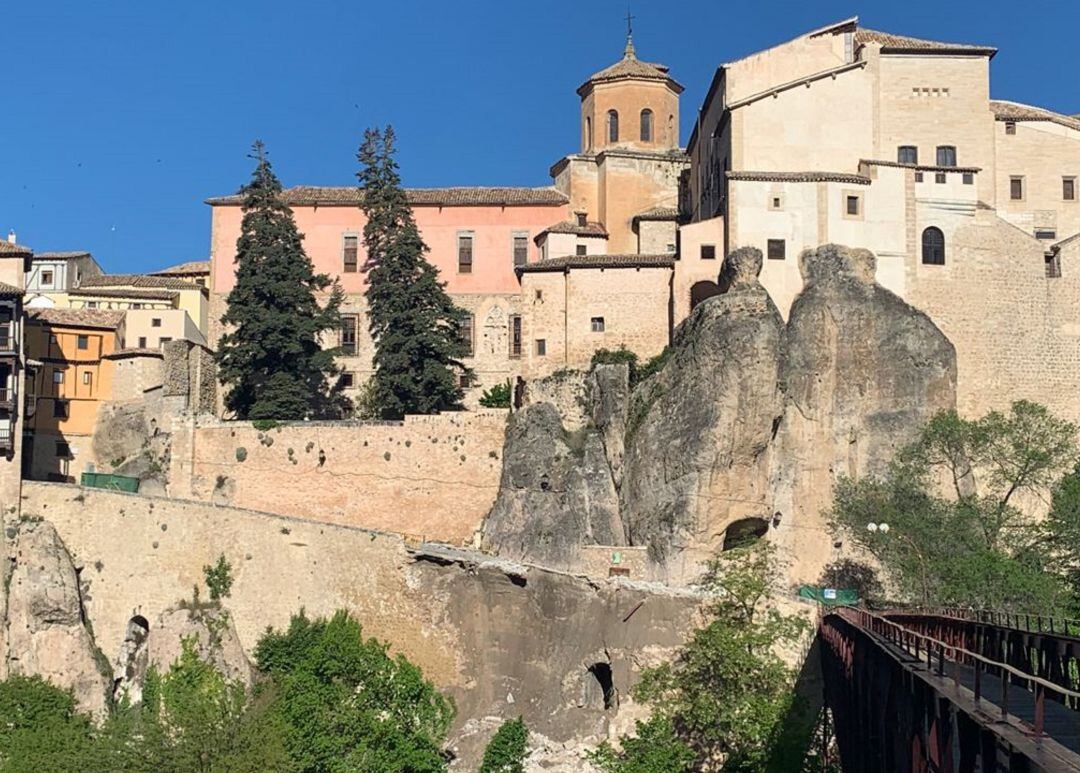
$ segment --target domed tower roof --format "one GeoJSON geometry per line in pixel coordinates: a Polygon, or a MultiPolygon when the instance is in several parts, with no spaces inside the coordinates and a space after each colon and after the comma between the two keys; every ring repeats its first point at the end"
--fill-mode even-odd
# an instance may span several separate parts
{"type": "Polygon", "coordinates": [[[577,93],[583,97],[598,83],[625,80],[648,80],[665,82],[674,93],[680,94],[685,88],[670,76],[668,66],[663,64],[646,62],[638,59],[636,53],[631,36],[628,36],[622,59],[606,68],[594,74],[578,88],[577,93]]]}

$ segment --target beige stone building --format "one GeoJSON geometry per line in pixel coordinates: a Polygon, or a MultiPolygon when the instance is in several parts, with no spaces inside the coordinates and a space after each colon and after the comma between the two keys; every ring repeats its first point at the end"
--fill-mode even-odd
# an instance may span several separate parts
{"type": "Polygon", "coordinates": [[[803,285],[798,256],[806,248],[830,242],[868,248],[877,255],[877,281],[929,314],[957,347],[959,366],[958,401],[962,410],[976,413],[1023,397],[1038,400],[1075,419],[1080,416],[1075,396],[1080,358],[1080,272],[1069,257],[1080,253],[1080,208],[1075,180],[1080,171],[1080,120],[1039,108],[991,99],[990,63],[997,50],[988,46],[923,40],[866,29],[853,17],[717,68],[687,147],[692,165],[683,194],[684,216],[674,287],[677,320],[695,301],[719,289],[708,286],[717,255],[743,245],[760,247],[766,258],[761,280],[785,316],[803,285]]]}

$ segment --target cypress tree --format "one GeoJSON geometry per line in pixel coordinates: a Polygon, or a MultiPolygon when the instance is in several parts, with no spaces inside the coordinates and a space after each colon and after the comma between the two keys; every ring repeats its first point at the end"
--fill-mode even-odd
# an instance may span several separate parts
{"type": "Polygon", "coordinates": [[[372,397],[382,418],[399,418],[407,413],[425,414],[460,408],[463,395],[456,373],[467,372],[460,359],[468,353],[461,336],[465,312],[455,306],[439,280],[437,269],[424,258],[428,249],[421,238],[402,186],[396,161],[393,130],[390,126],[383,131],[368,129],[358,153],[361,207],[368,218],[363,232],[367,255],[364,267],[368,283],[366,293],[370,331],[375,345],[372,397]]]}
{"type": "Polygon", "coordinates": [[[269,162],[261,140],[253,145],[256,166],[250,182],[241,189],[243,216],[236,257],[236,282],[228,297],[228,308],[221,320],[228,331],[221,338],[217,354],[219,380],[229,388],[225,401],[226,407],[241,419],[293,419],[341,416],[349,405],[342,393],[334,349],[323,349],[320,340],[325,333],[341,329],[342,288],[326,274],[317,274],[305,251],[290,208],[281,200],[282,187],[269,162]],[[319,303],[319,295],[329,292],[325,305],[319,303]]]}

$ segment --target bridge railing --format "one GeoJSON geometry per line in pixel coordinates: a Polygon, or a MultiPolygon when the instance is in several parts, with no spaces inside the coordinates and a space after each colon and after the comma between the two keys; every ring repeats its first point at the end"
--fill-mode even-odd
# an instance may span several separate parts
{"type": "Polygon", "coordinates": [[[1012,612],[996,610],[956,607],[929,607],[913,606],[900,609],[905,614],[916,614],[947,617],[1036,633],[1047,633],[1058,635],[1080,637],[1080,620],[1050,614],[1023,612],[1012,612]]]}
{"type": "MultiPolygon", "coordinates": [[[[950,663],[954,688],[959,689],[961,664],[971,665],[974,671],[974,696],[977,703],[983,699],[982,680],[984,672],[998,675],[1001,685],[1001,697],[997,704],[1003,720],[1009,716],[1009,684],[1017,680],[1035,695],[1034,728],[1036,735],[1044,735],[1045,698],[1048,692],[1056,693],[1065,705],[1076,705],[1080,698],[1080,693],[1014,667],[951,643],[920,633],[863,608],[841,607],[835,612],[853,624],[880,637],[920,661],[925,661],[929,670],[944,678],[946,674],[946,662],[950,663]]],[[[1012,714],[1018,720],[1025,721],[1016,714],[1012,714]]]]}

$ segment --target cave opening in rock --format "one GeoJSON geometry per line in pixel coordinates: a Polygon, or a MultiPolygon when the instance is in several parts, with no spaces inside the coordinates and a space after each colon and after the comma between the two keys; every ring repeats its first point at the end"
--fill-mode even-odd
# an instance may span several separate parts
{"type": "Polygon", "coordinates": [[[605,710],[617,707],[617,693],[613,683],[612,672],[610,663],[604,662],[597,662],[588,667],[588,672],[594,677],[602,692],[603,698],[603,706],[605,710]]]}
{"type": "Polygon", "coordinates": [[[705,280],[694,283],[690,290],[690,306],[691,310],[705,300],[716,295],[721,294],[722,290],[720,286],[714,282],[705,280]]]}
{"type": "Polygon", "coordinates": [[[724,532],[723,549],[725,551],[747,546],[755,542],[766,534],[769,525],[768,520],[758,517],[748,517],[730,524],[724,532]]]}

